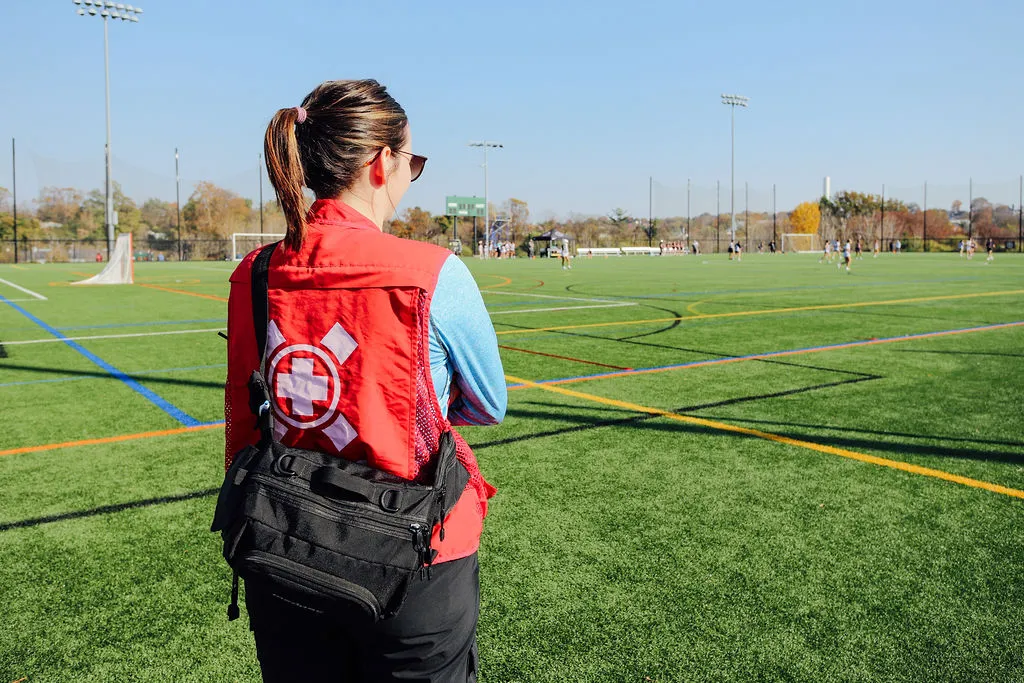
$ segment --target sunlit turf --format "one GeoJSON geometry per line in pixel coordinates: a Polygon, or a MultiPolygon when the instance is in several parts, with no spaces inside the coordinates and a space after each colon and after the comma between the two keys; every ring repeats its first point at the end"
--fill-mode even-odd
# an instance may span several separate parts
{"type": "MultiPolygon", "coordinates": [[[[891,255],[855,261],[850,274],[809,255],[746,255],[740,264],[721,256],[576,259],[568,272],[553,260],[468,261],[492,313],[507,375],[548,386],[513,388],[504,425],[463,430],[499,493],[492,501],[481,549],[482,608],[479,635],[484,681],[1010,681],[1024,678],[1024,493],[1024,326],[972,329],[1024,321],[1024,257],[1000,254],[992,265],[948,255],[891,255]],[[820,449],[877,457],[965,477],[973,486],[859,461],[820,449]],[[709,421],[699,424],[652,414],[651,409],[709,421]]],[[[182,428],[181,414],[201,425],[222,420],[227,279],[232,263],[136,263],[137,286],[77,288],[66,284],[98,269],[96,264],[0,266],[0,277],[48,298],[44,302],[0,282],[0,345],[0,454],[0,474],[0,606],[0,681],[257,681],[258,667],[245,620],[225,621],[230,575],[208,526],[224,459],[221,427],[110,443],[110,437],[182,428]],[[150,390],[179,412],[171,414],[67,344],[58,342],[42,322],[150,390]],[[85,440],[108,440],[44,450],[30,448],[85,440]]]]}

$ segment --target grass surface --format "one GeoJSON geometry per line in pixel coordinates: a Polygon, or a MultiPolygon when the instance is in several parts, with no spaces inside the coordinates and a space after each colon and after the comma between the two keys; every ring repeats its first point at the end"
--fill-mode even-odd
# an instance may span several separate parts
{"type": "MultiPolygon", "coordinates": [[[[740,264],[712,257],[578,259],[569,272],[552,260],[469,262],[493,317],[511,386],[507,420],[500,427],[463,429],[497,493],[481,546],[482,607],[479,635],[484,681],[1024,681],[1024,351],[1024,326],[984,327],[1024,321],[1024,258],[1001,254],[992,266],[951,255],[887,255],[855,262],[852,274],[818,263],[816,256],[749,256],[740,264]]],[[[224,328],[229,263],[139,263],[136,287],[80,288],[65,286],[97,265],[0,266],[0,277],[46,297],[45,302],[0,282],[0,407],[0,605],[0,681],[255,681],[260,679],[247,622],[224,619],[230,576],[208,524],[222,473],[223,430],[202,425],[223,419],[224,328]],[[96,357],[159,397],[145,396],[85,355],[96,357]],[[109,438],[181,428],[184,420],[202,429],[119,441],[109,438]],[[77,341],[52,343],[55,332],[77,341]]]]}

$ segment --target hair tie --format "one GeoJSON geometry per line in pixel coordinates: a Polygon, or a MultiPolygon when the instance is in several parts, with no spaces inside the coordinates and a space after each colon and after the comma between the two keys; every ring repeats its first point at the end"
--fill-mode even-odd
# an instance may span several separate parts
{"type": "Polygon", "coordinates": [[[307,117],[307,112],[301,105],[295,108],[297,113],[296,124],[301,124],[306,121],[307,117]]]}

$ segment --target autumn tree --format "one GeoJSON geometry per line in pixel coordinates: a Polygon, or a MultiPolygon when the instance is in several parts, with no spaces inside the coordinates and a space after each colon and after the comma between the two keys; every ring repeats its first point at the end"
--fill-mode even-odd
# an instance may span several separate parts
{"type": "Polygon", "coordinates": [[[529,229],[529,213],[528,202],[514,198],[510,198],[507,205],[507,214],[509,218],[509,224],[510,238],[513,243],[518,244],[521,237],[527,233],[529,229]]]}
{"type": "Polygon", "coordinates": [[[430,212],[417,206],[406,210],[404,220],[407,225],[412,237],[419,239],[428,239],[434,237],[437,230],[437,226],[430,212]]]}
{"type": "Polygon", "coordinates": [[[228,190],[221,188],[210,182],[199,182],[182,211],[183,234],[208,237],[226,237],[235,232],[247,232],[251,219],[251,202],[228,190]]]}
{"type": "Polygon", "coordinates": [[[789,217],[791,228],[793,233],[810,234],[817,233],[821,222],[821,209],[817,203],[807,201],[799,204],[794,208],[789,217]]]}

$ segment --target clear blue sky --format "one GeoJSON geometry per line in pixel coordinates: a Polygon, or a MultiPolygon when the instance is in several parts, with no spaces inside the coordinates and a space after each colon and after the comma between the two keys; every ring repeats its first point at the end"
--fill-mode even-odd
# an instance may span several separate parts
{"type": "MultiPolygon", "coordinates": [[[[745,180],[763,197],[776,183],[780,209],[820,195],[823,175],[831,175],[833,189],[911,188],[927,180],[936,187],[928,204],[949,206],[940,186],[966,187],[967,180],[1002,183],[1003,201],[1016,202],[1016,178],[1024,169],[1024,140],[1021,133],[1024,4],[1018,1],[777,2],[538,2],[359,3],[324,0],[229,1],[153,0],[138,24],[116,22],[110,25],[114,175],[138,202],[151,195],[174,200],[174,147],[181,148],[183,202],[196,180],[210,180],[253,198],[257,192],[257,160],[266,123],[277,108],[296,105],[321,80],[371,76],[386,84],[411,117],[415,150],[430,157],[426,171],[401,204],[441,212],[445,194],[483,194],[482,153],[465,146],[470,139],[492,139],[506,146],[490,155],[491,200],[517,197],[528,202],[533,218],[606,213],[618,206],[646,216],[649,175],[659,183],[658,207],[667,207],[668,186],[684,198],[687,178],[705,189],[722,180],[723,212],[728,206],[729,112],[718,96],[728,91],[750,96],[750,109],[737,111],[737,210],[745,180]]],[[[102,21],[76,15],[71,0],[13,0],[4,3],[0,62],[3,66],[0,184],[10,188],[9,138],[18,138],[19,199],[28,199],[44,184],[102,185],[104,130],[102,21]]],[[[695,190],[707,207],[708,192],[695,190]]]]}

